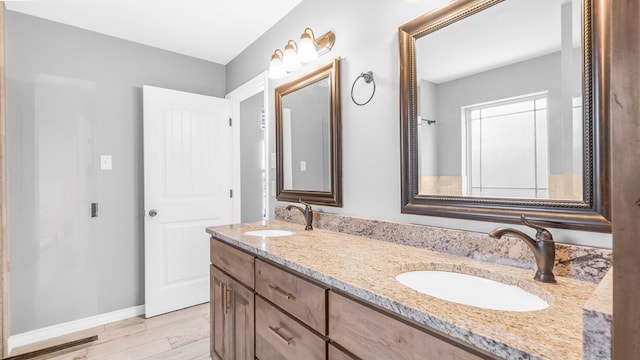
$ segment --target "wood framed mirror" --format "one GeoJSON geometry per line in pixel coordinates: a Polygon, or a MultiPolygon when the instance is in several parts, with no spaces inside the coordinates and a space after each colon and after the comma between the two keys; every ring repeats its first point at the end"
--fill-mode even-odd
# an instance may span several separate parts
{"type": "Polygon", "coordinates": [[[306,203],[342,207],[341,122],[340,83],[340,57],[331,62],[292,81],[275,87],[276,143],[277,165],[276,170],[277,200],[296,202],[302,200],[306,203]]]}
{"type": "Polygon", "coordinates": [[[547,223],[549,227],[610,232],[609,186],[608,65],[607,20],[602,14],[609,1],[575,0],[458,0],[419,17],[399,27],[402,207],[402,213],[518,223],[521,215],[547,223]]]}

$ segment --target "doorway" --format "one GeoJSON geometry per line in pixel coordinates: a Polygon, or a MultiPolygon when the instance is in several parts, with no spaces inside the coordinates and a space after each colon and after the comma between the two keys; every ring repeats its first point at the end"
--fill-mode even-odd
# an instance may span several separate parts
{"type": "Polygon", "coordinates": [[[230,93],[225,97],[232,101],[234,141],[237,140],[239,144],[238,158],[233,163],[240,167],[236,170],[241,181],[233,186],[241,190],[236,196],[240,197],[240,218],[242,223],[266,220],[269,218],[268,212],[269,206],[269,159],[268,152],[269,136],[268,127],[269,121],[265,106],[268,102],[267,89],[267,73],[262,73],[230,93]]]}

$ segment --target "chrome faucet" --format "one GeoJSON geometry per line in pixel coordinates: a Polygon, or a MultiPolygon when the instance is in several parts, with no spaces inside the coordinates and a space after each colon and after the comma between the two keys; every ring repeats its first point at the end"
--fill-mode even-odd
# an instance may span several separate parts
{"type": "Polygon", "coordinates": [[[498,239],[505,235],[512,235],[524,241],[533,252],[537,266],[537,270],[534,277],[535,280],[546,283],[556,283],[555,277],[553,273],[553,269],[555,262],[555,243],[550,232],[544,228],[536,225],[526,220],[524,215],[521,215],[521,220],[523,224],[536,230],[537,231],[535,240],[524,233],[515,229],[509,228],[496,228],[489,233],[489,236],[498,239]]]}
{"type": "Polygon", "coordinates": [[[305,205],[305,209],[299,206],[294,205],[290,205],[286,207],[287,210],[291,210],[293,208],[297,209],[304,215],[305,221],[305,230],[313,230],[312,224],[313,218],[313,211],[311,205],[300,200],[298,201],[302,204],[305,205]]]}

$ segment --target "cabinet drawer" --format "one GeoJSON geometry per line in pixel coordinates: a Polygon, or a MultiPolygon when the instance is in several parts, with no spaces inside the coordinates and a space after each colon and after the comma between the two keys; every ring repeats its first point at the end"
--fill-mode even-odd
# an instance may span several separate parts
{"type": "Polygon", "coordinates": [[[262,295],[273,303],[277,305],[287,312],[322,334],[326,334],[326,289],[319,286],[279,268],[258,259],[256,261],[256,292],[262,295]]]}
{"type": "Polygon", "coordinates": [[[279,360],[283,359],[294,360],[324,360],[326,356],[325,351],[325,341],[287,315],[258,296],[256,296],[255,305],[256,357],[262,360],[279,360]]]}
{"type": "Polygon", "coordinates": [[[376,360],[388,359],[401,360],[406,359],[461,360],[484,359],[477,354],[475,350],[465,349],[422,331],[396,319],[330,291],[329,296],[329,337],[358,358],[376,360]]]}
{"type": "Polygon", "coordinates": [[[254,257],[251,255],[224,243],[212,237],[210,251],[211,263],[247,286],[252,289],[254,288],[254,257]]]}
{"type": "Polygon", "coordinates": [[[328,360],[356,360],[356,359],[348,355],[342,351],[331,344],[329,344],[328,349],[328,360]]]}

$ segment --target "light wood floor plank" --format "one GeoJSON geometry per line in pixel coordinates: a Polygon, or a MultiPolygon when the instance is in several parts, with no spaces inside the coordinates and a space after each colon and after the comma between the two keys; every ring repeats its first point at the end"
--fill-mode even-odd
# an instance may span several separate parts
{"type": "Polygon", "coordinates": [[[209,303],[205,303],[207,304],[197,305],[189,308],[176,311],[150,318],[144,320],[148,328],[158,327],[181,320],[195,318],[199,317],[208,316],[210,310],[209,307],[209,303]]]}
{"type": "Polygon", "coordinates": [[[128,348],[118,352],[106,354],[99,356],[94,356],[89,353],[89,359],[102,360],[139,360],[171,350],[171,346],[166,338],[162,338],[151,342],[128,348]]]}
{"type": "Polygon", "coordinates": [[[205,359],[210,360],[209,352],[210,348],[209,341],[209,337],[207,337],[188,344],[154,356],[144,360],[203,360],[205,359]]]}
{"type": "Polygon", "coordinates": [[[45,348],[54,346],[73,341],[77,340],[104,333],[105,329],[105,325],[103,325],[88,329],[61,337],[46,340],[36,343],[27,345],[13,349],[10,355],[15,356],[23,354],[45,348]]]}
{"type": "Polygon", "coordinates": [[[12,356],[75,340],[93,335],[98,335],[98,340],[81,346],[38,357],[32,360],[136,360],[145,359],[164,360],[168,359],[183,360],[209,360],[210,319],[209,314],[209,304],[207,303],[147,319],[140,317],[131,318],[102,326],[23,347],[12,352],[12,356]]]}
{"type": "Polygon", "coordinates": [[[108,342],[117,339],[122,338],[144,332],[147,328],[144,322],[144,319],[140,317],[129,319],[110,324],[105,325],[105,331],[98,335],[98,340],[94,343],[98,344],[108,342]]]}
{"type": "Polygon", "coordinates": [[[186,331],[179,333],[181,334],[173,335],[168,337],[169,342],[174,349],[181,347],[205,338],[209,338],[210,332],[210,323],[203,318],[201,318],[194,322],[195,326],[191,327],[186,331]]]}

